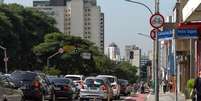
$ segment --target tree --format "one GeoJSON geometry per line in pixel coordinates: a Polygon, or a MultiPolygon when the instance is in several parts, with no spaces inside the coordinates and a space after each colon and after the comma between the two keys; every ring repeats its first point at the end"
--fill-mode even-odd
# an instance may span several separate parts
{"type": "Polygon", "coordinates": [[[62,74],[85,74],[94,73],[98,72],[95,65],[96,65],[94,61],[94,57],[100,54],[97,47],[94,46],[93,43],[90,42],[86,40],[84,40],[79,37],[69,36],[62,33],[49,33],[51,34],[47,34],[44,38],[44,42],[42,43],[41,43],[33,48],[34,53],[38,56],[41,62],[40,64],[41,66],[39,67],[44,67],[48,57],[58,51],[59,48],[63,48],[65,49],[63,54],[60,54],[56,56],[52,59],[50,60],[52,65],[61,70],[62,70],[62,74]],[[84,52],[89,52],[93,55],[92,56],[90,60],[83,59],[81,55],[84,52]]]}
{"type": "MultiPolygon", "coordinates": [[[[38,44],[43,41],[43,36],[44,38],[45,33],[53,32],[57,32],[58,30],[54,27],[55,21],[54,19],[49,17],[41,12],[38,11],[31,8],[25,8],[22,6],[15,4],[5,5],[7,4],[2,4],[0,7],[0,45],[1,45],[7,48],[9,60],[8,64],[9,70],[20,69],[35,69],[36,66],[37,68],[36,62],[36,58],[32,51],[33,46],[38,44]]],[[[0,55],[1,60],[3,58],[2,51],[0,55]]],[[[3,65],[3,61],[1,61],[0,63],[1,67],[3,65]]]]}

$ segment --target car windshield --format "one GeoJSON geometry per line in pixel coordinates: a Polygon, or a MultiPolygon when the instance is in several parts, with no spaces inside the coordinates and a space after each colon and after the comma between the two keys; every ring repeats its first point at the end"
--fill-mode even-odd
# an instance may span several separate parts
{"type": "Polygon", "coordinates": [[[65,78],[68,78],[74,81],[78,81],[81,80],[80,77],[76,77],[69,76],[65,78]]]}
{"type": "Polygon", "coordinates": [[[11,78],[19,80],[31,80],[36,79],[34,78],[38,75],[36,73],[26,72],[14,72],[11,74],[11,78]]]}
{"type": "Polygon", "coordinates": [[[101,79],[86,79],[85,84],[89,87],[93,87],[91,86],[95,87],[98,87],[104,84],[104,81],[101,79]]]}
{"type": "Polygon", "coordinates": [[[57,78],[59,79],[52,79],[51,81],[55,83],[56,84],[70,84],[71,81],[68,79],[61,79],[57,78]]]}

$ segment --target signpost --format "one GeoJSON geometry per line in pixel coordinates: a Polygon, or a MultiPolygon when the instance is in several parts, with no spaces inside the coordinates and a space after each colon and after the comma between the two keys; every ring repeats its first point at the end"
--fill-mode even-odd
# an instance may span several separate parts
{"type": "MultiPolygon", "coordinates": [[[[150,37],[154,39],[155,39],[154,42],[154,56],[153,54],[154,58],[153,56],[154,60],[153,66],[154,72],[154,77],[155,81],[154,79],[155,85],[155,90],[154,88],[155,96],[155,100],[158,101],[159,101],[159,88],[158,73],[158,46],[159,48],[158,41],[158,32],[160,30],[157,30],[156,32],[155,30],[155,36],[152,31],[150,37]]],[[[164,18],[159,12],[159,0],[154,2],[156,3],[156,13],[150,17],[150,23],[153,28],[158,29],[162,27],[164,23],[164,18]]]]}
{"type": "Polygon", "coordinates": [[[152,29],[150,33],[150,36],[152,40],[155,40],[156,38],[156,33],[161,31],[158,29],[152,29]]]}

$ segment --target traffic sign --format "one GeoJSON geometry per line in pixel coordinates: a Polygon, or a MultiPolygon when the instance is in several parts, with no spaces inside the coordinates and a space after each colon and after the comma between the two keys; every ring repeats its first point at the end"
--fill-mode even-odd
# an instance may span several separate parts
{"type": "Polygon", "coordinates": [[[150,33],[150,38],[151,36],[152,40],[155,40],[156,38],[156,33],[160,31],[159,29],[152,29],[150,33]]]}
{"type": "Polygon", "coordinates": [[[63,48],[59,48],[58,52],[61,53],[65,52],[64,51],[64,49],[63,48]]]}
{"type": "Polygon", "coordinates": [[[165,21],[164,22],[164,18],[161,14],[157,13],[153,15],[150,17],[150,23],[152,27],[157,29],[163,26],[163,25],[165,21]]]}

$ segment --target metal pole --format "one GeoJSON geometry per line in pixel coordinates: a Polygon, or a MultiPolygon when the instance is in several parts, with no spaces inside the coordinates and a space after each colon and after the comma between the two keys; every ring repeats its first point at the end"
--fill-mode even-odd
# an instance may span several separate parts
{"type": "Polygon", "coordinates": [[[5,73],[7,74],[8,73],[7,62],[8,60],[6,48],[4,50],[4,56],[5,68],[5,73]]]}
{"type": "Polygon", "coordinates": [[[173,40],[174,54],[174,69],[176,69],[176,99],[174,100],[178,101],[178,72],[177,63],[176,54],[177,56],[176,51],[176,33],[174,29],[173,32],[173,40]]]}
{"type": "MultiPolygon", "coordinates": [[[[156,32],[155,48],[155,101],[159,101],[159,87],[158,72],[158,56],[159,52],[158,54],[159,51],[158,46],[159,48],[158,37],[158,32],[156,32]]],[[[155,13],[159,13],[159,0],[155,0],[155,13]]]]}

